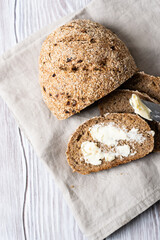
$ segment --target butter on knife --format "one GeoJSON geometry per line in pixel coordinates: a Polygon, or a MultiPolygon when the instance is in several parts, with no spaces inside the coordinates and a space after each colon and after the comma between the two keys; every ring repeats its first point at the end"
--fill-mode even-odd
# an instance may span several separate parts
{"type": "Polygon", "coordinates": [[[160,104],[158,104],[148,101],[141,99],[135,94],[132,94],[132,96],[129,101],[134,110],[135,113],[146,119],[151,121],[153,120],[159,122],[160,122],[160,104]]]}

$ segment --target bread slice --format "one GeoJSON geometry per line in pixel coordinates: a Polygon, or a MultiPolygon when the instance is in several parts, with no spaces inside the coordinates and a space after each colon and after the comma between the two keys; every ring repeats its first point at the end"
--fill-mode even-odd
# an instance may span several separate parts
{"type": "Polygon", "coordinates": [[[137,90],[141,92],[143,92],[147,94],[151,97],[159,101],[160,103],[160,77],[156,77],[151,75],[146,74],[143,72],[139,72],[136,74],[123,84],[121,87],[122,88],[133,90],[137,90]]]}
{"type": "MultiPolygon", "coordinates": [[[[136,94],[138,96],[142,99],[156,103],[160,103],[158,101],[148,96],[147,94],[139,92],[140,91],[135,91],[123,89],[124,90],[118,89],[111,93],[107,96],[100,100],[98,105],[100,112],[100,113],[102,116],[107,113],[134,113],[134,109],[132,107],[129,102],[130,97],[131,99],[132,94],[136,94]]],[[[150,126],[153,131],[155,132],[154,139],[154,150],[155,152],[159,152],[160,150],[160,123],[158,123],[154,121],[148,121],[146,120],[150,126]]]]}
{"type": "MultiPolygon", "coordinates": [[[[134,114],[126,113],[111,113],[104,116],[92,118],[81,125],[78,128],[71,137],[70,142],[69,140],[68,147],[66,153],[68,162],[72,169],[77,172],[81,174],[88,174],[92,172],[96,172],[114,167],[143,157],[153,151],[154,143],[153,132],[145,120],[134,114]],[[104,157],[100,159],[101,164],[96,165],[89,163],[86,160],[82,152],[82,147],[85,142],[90,142],[95,144],[98,148],[104,154],[117,151],[117,147],[126,145],[130,148],[130,152],[128,156],[123,156],[125,155],[123,152],[117,156],[111,161],[106,161],[104,157]],[[97,127],[109,127],[113,126],[120,131],[126,131],[129,137],[132,132],[137,132],[137,136],[135,135],[132,139],[128,138],[128,140],[124,139],[117,140],[116,144],[108,145],[110,144],[105,144],[101,141],[95,139],[95,136],[91,135],[91,130],[97,127]]],[[[116,137],[114,134],[114,138],[120,136],[117,131],[116,137]]],[[[105,135],[108,140],[110,135],[105,135]]],[[[93,156],[93,163],[95,156],[93,156]]],[[[113,137],[111,132],[111,137],[113,137]]]]}
{"type": "Polygon", "coordinates": [[[39,62],[39,80],[44,101],[53,114],[59,119],[65,119],[79,112],[99,99],[103,97],[118,87],[132,76],[138,71],[134,60],[126,46],[114,33],[100,24],[87,20],[82,20],[74,20],[58,28],[50,34],[44,42],[40,53],[39,62]]]}

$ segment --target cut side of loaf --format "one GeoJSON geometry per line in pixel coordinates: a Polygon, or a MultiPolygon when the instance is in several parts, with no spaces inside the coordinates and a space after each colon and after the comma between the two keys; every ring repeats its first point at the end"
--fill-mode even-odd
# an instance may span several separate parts
{"type": "Polygon", "coordinates": [[[104,116],[92,118],[79,126],[70,139],[66,153],[68,162],[71,168],[75,171],[81,174],[88,174],[92,172],[96,172],[114,167],[143,157],[153,151],[154,143],[153,132],[145,120],[134,114],[126,113],[111,113],[104,116]]]}
{"type": "MultiPolygon", "coordinates": [[[[139,92],[140,91],[135,91],[123,89],[118,89],[108,95],[99,101],[98,107],[99,107],[100,112],[101,116],[102,116],[107,113],[134,113],[134,110],[130,104],[130,102],[129,101],[132,96],[132,94],[136,94],[139,97],[144,100],[150,101],[155,103],[159,103],[158,101],[148,96],[147,94],[139,92]]],[[[155,152],[159,152],[160,150],[160,123],[158,123],[154,121],[148,121],[146,120],[150,126],[153,131],[155,132],[154,139],[154,150],[155,152]]]]}
{"type": "Polygon", "coordinates": [[[137,91],[143,92],[147,94],[151,97],[159,101],[160,103],[160,77],[156,77],[151,75],[146,74],[143,72],[138,72],[121,86],[121,88],[126,89],[135,90],[139,90],[137,91]]]}

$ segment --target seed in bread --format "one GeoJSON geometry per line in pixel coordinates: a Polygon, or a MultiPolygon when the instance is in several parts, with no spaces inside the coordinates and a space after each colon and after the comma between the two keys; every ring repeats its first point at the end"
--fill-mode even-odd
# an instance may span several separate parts
{"type": "MultiPolygon", "coordinates": [[[[158,101],[148,96],[147,94],[139,92],[140,91],[135,91],[124,89],[117,89],[105,97],[100,100],[98,105],[100,112],[101,116],[102,116],[107,113],[134,113],[134,110],[131,105],[129,101],[134,93],[136,95],[139,97],[144,100],[150,101],[154,103],[159,103],[158,101]]],[[[152,130],[155,132],[154,139],[154,150],[155,152],[159,152],[160,150],[160,123],[158,123],[154,121],[147,121],[152,130]]]]}
{"type": "Polygon", "coordinates": [[[39,64],[40,83],[43,97],[46,104],[53,114],[59,119],[65,119],[80,111],[120,86],[124,82],[137,72],[137,67],[129,51],[123,42],[112,32],[110,30],[99,24],[88,20],[74,20],[60,27],[50,34],[44,42],[40,53],[39,64]]]}
{"type": "Polygon", "coordinates": [[[122,85],[121,87],[127,89],[133,90],[137,90],[141,92],[143,92],[147,94],[151,97],[159,101],[160,103],[160,77],[156,77],[151,75],[146,74],[143,72],[139,72],[136,74],[122,85]]]}
{"type": "Polygon", "coordinates": [[[149,126],[146,121],[134,114],[126,113],[111,113],[101,117],[96,117],[89,120],[79,126],[72,136],[68,144],[67,152],[66,153],[68,162],[72,169],[77,172],[83,174],[88,174],[92,172],[96,172],[114,167],[143,157],[152,152],[154,144],[154,139],[153,137],[154,133],[149,126]]]}

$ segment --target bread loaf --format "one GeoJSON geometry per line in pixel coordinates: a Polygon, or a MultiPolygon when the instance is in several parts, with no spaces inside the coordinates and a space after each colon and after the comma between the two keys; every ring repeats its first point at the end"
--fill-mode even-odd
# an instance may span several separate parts
{"type": "Polygon", "coordinates": [[[44,42],[40,53],[39,64],[40,83],[43,97],[46,104],[53,114],[59,119],[65,119],[74,114],[79,112],[97,100],[103,97],[118,87],[137,72],[137,67],[129,51],[123,42],[112,32],[110,30],[99,24],[88,20],[74,20],[60,27],[51,33],[44,42]]]}
{"type": "Polygon", "coordinates": [[[68,162],[72,169],[77,172],[83,174],[88,174],[92,172],[96,172],[114,167],[143,157],[153,151],[154,143],[153,132],[145,120],[134,114],[126,113],[111,113],[101,117],[96,117],[89,120],[79,126],[72,136],[68,144],[67,152],[66,153],[68,162]]]}

